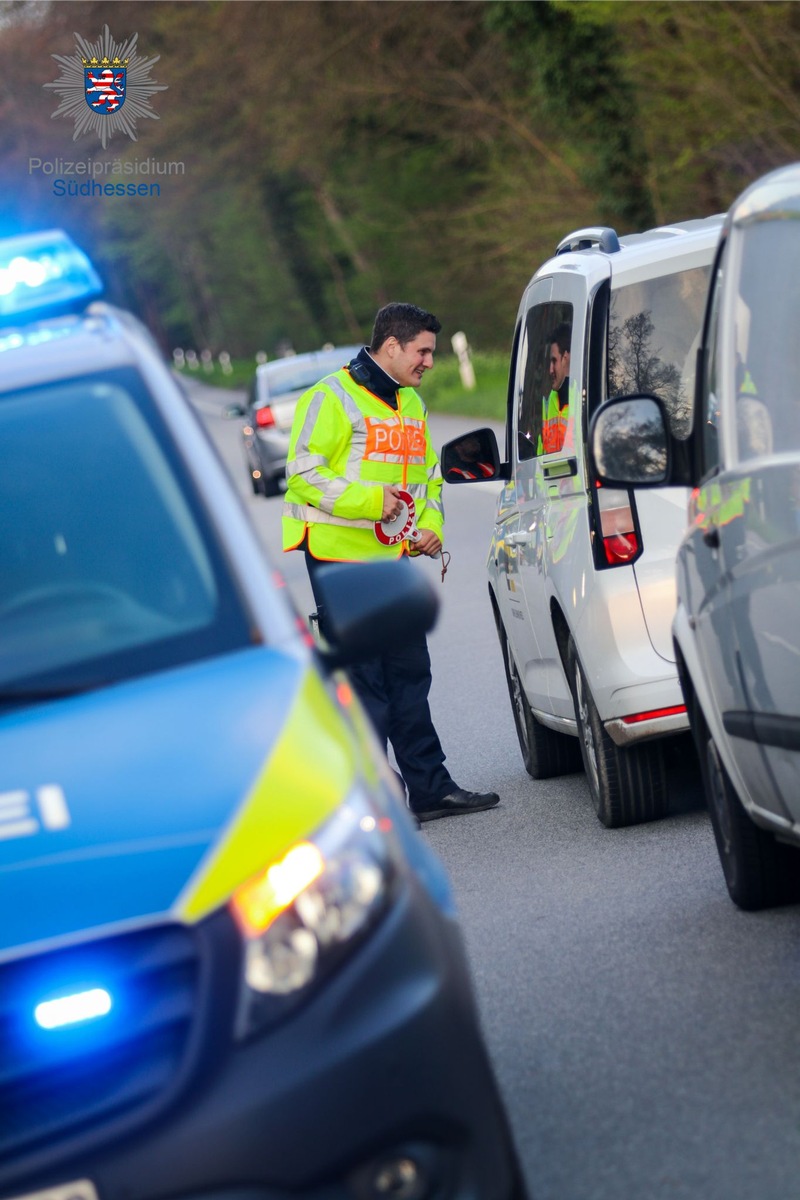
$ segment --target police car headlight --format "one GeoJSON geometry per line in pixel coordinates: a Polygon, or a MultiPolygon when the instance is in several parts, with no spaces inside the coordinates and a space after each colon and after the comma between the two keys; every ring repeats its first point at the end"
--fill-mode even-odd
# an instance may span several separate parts
{"type": "Polygon", "coordinates": [[[363,794],[356,793],[308,840],[296,843],[255,877],[245,882],[234,894],[230,903],[245,942],[242,990],[236,1029],[237,1037],[247,1037],[284,1015],[349,953],[373,925],[388,905],[394,866],[388,836],[391,820],[374,812],[363,794]]]}

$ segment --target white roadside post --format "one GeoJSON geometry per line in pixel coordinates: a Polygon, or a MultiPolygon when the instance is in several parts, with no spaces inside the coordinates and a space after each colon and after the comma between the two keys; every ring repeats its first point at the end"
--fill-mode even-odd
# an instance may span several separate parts
{"type": "Polygon", "coordinates": [[[464,389],[473,390],[476,385],[476,380],[473,365],[471,359],[469,345],[464,331],[458,331],[451,336],[451,344],[459,362],[459,372],[464,389]]]}

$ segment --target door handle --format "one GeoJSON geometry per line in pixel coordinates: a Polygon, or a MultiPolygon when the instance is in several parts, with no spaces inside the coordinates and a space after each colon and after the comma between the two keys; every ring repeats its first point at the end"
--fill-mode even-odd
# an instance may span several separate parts
{"type": "Polygon", "coordinates": [[[557,460],[545,463],[543,467],[543,474],[545,479],[552,480],[573,476],[577,474],[578,465],[575,457],[570,456],[557,460]]]}

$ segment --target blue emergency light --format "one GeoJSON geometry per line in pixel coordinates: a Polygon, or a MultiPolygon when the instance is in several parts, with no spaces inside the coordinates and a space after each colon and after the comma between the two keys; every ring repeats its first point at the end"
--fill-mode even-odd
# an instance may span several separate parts
{"type": "Polygon", "coordinates": [[[34,1017],[40,1028],[50,1030],[95,1020],[109,1014],[113,1005],[111,994],[104,988],[97,987],[79,990],[75,992],[41,1002],[34,1008],[34,1017]]]}
{"type": "Polygon", "coordinates": [[[6,323],[11,319],[25,318],[63,311],[102,294],[103,285],[89,259],[63,230],[51,230],[0,240],[0,320],[6,323]]]}

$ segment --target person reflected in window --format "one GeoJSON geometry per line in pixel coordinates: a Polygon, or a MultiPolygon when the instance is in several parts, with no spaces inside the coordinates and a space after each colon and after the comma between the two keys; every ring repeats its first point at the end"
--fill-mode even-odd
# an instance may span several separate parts
{"type": "Polygon", "coordinates": [[[447,470],[447,477],[450,481],[463,479],[467,480],[492,478],[494,474],[494,467],[491,461],[483,455],[483,448],[480,440],[477,436],[468,435],[458,441],[453,448],[458,456],[456,460],[449,460],[447,470]]]}
{"type": "Polygon", "coordinates": [[[761,399],[758,387],[751,372],[743,361],[737,356],[736,372],[737,388],[736,421],[738,450],[741,458],[747,459],[772,453],[774,444],[772,424],[768,407],[761,399]]]}
{"type": "Polygon", "coordinates": [[[564,448],[572,449],[572,427],[569,421],[569,384],[571,325],[567,322],[560,322],[550,336],[549,371],[551,391],[543,401],[542,431],[539,438],[537,454],[558,452],[564,448]]]}

